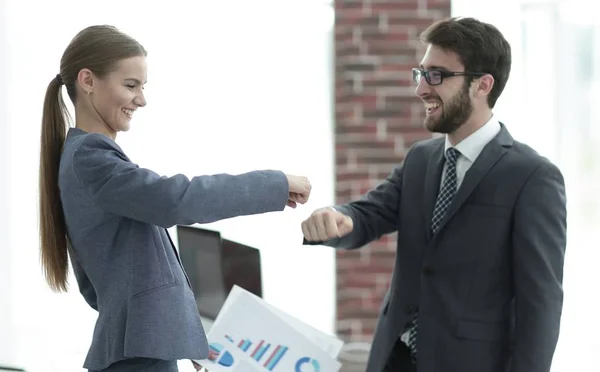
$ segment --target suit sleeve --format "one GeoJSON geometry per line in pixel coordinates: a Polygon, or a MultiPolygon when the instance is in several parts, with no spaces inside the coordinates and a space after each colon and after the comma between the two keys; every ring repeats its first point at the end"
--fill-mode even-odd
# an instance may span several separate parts
{"type": "Polygon", "coordinates": [[[106,139],[102,135],[92,134],[85,138],[75,153],[73,162],[74,170],[82,187],[86,189],[89,196],[107,212],[121,216],[167,228],[177,224],[186,225],[197,223],[208,223],[228,218],[284,210],[289,194],[289,187],[286,176],[281,171],[256,171],[238,175],[223,174],[200,176],[189,178],[181,174],[170,177],[161,176],[150,170],[142,168],[130,161],[115,144],[106,139]]]}
{"type": "Polygon", "coordinates": [[[400,165],[392,171],[386,179],[375,188],[371,190],[359,200],[343,205],[338,205],[334,207],[337,211],[350,217],[353,222],[353,231],[349,234],[341,238],[334,239],[324,242],[309,242],[304,239],[303,244],[308,245],[323,245],[345,249],[352,249],[359,248],[377,239],[386,234],[396,231],[398,227],[398,221],[403,170],[403,165],[400,165]]]}
{"type": "Polygon", "coordinates": [[[520,194],[515,209],[513,233],[513,269],[515,292],[515,341],[510,372],[549,372],[558,338],[563,301],[563,269],[566,246],[566,201],[564,179],[558,168],[547,161],[541,165],[530,177],[520,194]]]}

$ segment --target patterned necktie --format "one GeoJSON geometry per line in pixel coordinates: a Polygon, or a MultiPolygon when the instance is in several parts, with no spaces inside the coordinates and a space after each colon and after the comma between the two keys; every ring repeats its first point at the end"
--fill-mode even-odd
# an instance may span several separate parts
{"type": "MultiPolygon", "coordinates": [[[[449,148],[446,152],[446,165],[443,184],[438,195],[434,209],[432,220],[432,230],[433,234],[437,233],[441,222],[457,191],[457,182],[456,165],[457,159],[460,154],[459,151],[454,148],[449,148]]],[[[413,320],[409,335],[408,346],[411,352],[413,359],[417,360],[417,347],[418,317],[418,311],[416,311],[413,320]]]]}

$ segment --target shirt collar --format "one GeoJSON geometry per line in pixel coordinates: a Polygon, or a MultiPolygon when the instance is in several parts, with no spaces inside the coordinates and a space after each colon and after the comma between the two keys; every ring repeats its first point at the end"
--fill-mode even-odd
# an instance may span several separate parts
{"type": "MultiPolygon", "coordinates": [[[[455,147],[460,153],[463,156],[471,162],[475,162],[476,159],[483,150],[486,145],[496,136],[501,129],[500,123],[492,116],[482,127],[458,143],[455,147]]],[[[451,147],[453,147],[446,135],[445,144],[445,150],[451,147]]]]}

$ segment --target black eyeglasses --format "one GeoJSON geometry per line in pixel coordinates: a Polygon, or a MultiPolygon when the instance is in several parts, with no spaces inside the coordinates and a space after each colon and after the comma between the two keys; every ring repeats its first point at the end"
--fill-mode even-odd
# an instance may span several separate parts
{"type": "Polygon", "coordinates": [[[439,85],[443,82],[444,78],[456,76],[474,76],[479,77],[487,74],[486,73],[472,72],[452,72],[438,69],[424,70],[417,68],[412,68],[412,76],[414,83],[418,84],[423,76],[429,85],[439,85]]]}

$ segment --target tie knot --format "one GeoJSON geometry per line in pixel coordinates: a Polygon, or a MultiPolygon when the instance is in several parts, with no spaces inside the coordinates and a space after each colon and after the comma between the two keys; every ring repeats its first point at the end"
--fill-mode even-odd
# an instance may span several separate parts
{"type": "Polygon", "coordinates": [[[455,164],[459,155],[460,155],[460,152],[453,147],[446,149],[446,154],[445,154],[447,162],[453,164],[455,164]]]}

